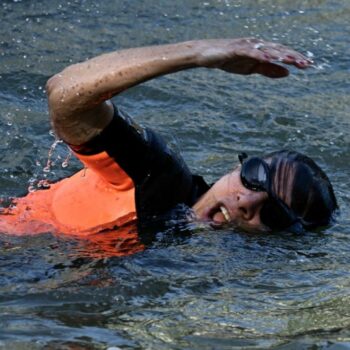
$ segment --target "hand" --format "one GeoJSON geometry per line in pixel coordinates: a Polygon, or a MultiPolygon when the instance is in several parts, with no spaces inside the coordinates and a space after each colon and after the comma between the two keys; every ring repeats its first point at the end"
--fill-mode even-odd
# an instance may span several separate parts
{"type": "Polygon", "coordinates": [[[252,38],[244,38],[240,39],[231,39],[209,40],[203,41],[197,64],[210,68],[218,68],[231,73],[246,75],[257,73],[272,78],[279,78],[288,76],[289,72],[288,69],[276,63],[276,61],[303,69],[308,68],[312,61],[296,51],[280,44],[252,38]]]}

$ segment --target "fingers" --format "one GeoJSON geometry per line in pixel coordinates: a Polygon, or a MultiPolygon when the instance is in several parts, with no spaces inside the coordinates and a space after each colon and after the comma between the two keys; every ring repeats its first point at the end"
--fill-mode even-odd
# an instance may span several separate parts
{"type": "Polygon", "coordinates": [[[255,52],[256,58],[263,62],[268,62],[277,61],[281,62],[285,64],[293,65],[300,69],[304,69],[310,66],[313,62],[309,59],[300,53],[294,50],[282,45],[268,42],[260,41],[260,42],[253,44],[255,52]]]}

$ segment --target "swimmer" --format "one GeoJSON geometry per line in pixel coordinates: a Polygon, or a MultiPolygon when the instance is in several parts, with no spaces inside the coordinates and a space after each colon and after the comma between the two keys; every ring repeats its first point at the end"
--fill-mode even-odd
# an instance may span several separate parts
{"type": "Polygon", "coordinates": [[[237,39],[201,40],[158,46],[128,49],[105,54],[68,67],[47,81],[47,91],[51,122],[56,135],[67,144],[84,165],[84,169],[70,177],[53,184],[47,189],[35,191],[22,198],[15,199],[12,206],[3,210],[0,220],[0,231],[15,234],[54,232],[84,236],[120,227],[134,220],[141,223],[166,213],[182,203],[192,208],[196,220],[209,222],[216,227],[229,225],[255,231],[307,230],[330,224],[337,205],[331,184],[323,171],[309,158],[297,152],[282,150],[260,157],[240,154],[238,166],[209,187],[202,177],[192,174],[180,156],[172,152],[161,137],[151,129],[140,127],[121,109],[110,101],[112,97],[134,86],[154,78],[183,70],[203,67],[243,75],[259,74],[271,78],[287,77],[290,71],[280,63],[306,69],[312,62],[300,53],[279,44],[251,38],[237,39]]]}

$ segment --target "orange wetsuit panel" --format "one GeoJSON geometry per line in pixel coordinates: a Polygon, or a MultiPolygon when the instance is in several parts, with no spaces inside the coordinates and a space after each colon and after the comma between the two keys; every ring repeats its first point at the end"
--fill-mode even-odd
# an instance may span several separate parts
{"type": "Polygon", "coordinates": [[[58,232],[69,234],[86,235],[119,226],[136,219],[135,198],[135,190],[133,181],[105,151],[94,155],[77,155],[87,168],[80,171],[74,175],[51,185],[49,189],[41,190],[30,193],[25,197],[16,199],[13,208],[4,210],[4,215],[0,215],[0,232],[15,234],[24,234],[48,232],[58,232]]]}

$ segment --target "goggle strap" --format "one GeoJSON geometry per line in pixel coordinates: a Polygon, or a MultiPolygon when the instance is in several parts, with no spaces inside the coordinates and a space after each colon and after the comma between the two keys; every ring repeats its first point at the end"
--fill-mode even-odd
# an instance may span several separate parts
{"type": "Polygon", "coordinates": [[[239,160],[242,165],[244,161],[244,160],[248,158],[248,157],[247,153],[243,152],[242,153],[238,155],[239,160]]]}

